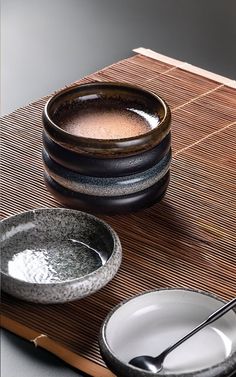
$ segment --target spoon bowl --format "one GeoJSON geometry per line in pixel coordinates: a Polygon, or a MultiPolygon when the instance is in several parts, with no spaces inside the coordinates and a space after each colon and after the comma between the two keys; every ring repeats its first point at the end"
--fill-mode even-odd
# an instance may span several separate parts
{"type": "Polygon", "coordinates": [[[146,370],[151,372],[156,373],[160,372],[163,368],[162,360],[160,360],[155,357],[150,356],[146,355],[142,355],[144,356],[138,356],[132,359],[129,363],[134,366],[140,369],[146,370]]]}

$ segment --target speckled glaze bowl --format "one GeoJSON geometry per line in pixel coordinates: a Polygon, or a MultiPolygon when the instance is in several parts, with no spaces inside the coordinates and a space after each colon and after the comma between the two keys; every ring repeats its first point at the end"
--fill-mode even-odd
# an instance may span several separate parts
{"type": "Polygon", "coordinates": [[[44,179],[50,192],[60,201],[70,207],[81,209],[92,212],[111,213],[109,214],[132,212],[149,206],[159,201],[164,196],[168,186],[171,155],[170,121],[171,117],[168,105],[159,97],[138,87],[123,83],[96,82],[67,88],[54,95],[45,106],[43,113],[43,159],[45,167],[44,179]],[[152,127],[146,132],[133,137],[114,139],[103,139],[83,137],[67,132],[58,122],[61,113],[79,112],[93,108],[99,108],[104,102],[108,108],[130,109],[139,113],[144,113],[152,119],[152,127]]]}
{"type": "Polygon", "coordinates": [[[145,292],[122,302],[109,313],[102,326],[99,339],[100,351],[105,362],[111,371],[119,377],[154,377],[158,376],[179,377],[220,377],[233,376],[236,369],[236,311],[232,310],[219,319],[200,331],[169,354],[164,361],[163,370],[157,374],[139,369],[128,363],[134,356],[145,355],[156,356],[191,330],[217,309],[225,303],[219,298],[206,292],[187,289],[171,288],[145,292]]]}
{"type": "Polygon", "coordinates": [[[1,221],[1,253],[2,257],[1,270],[2,290],[20,299],[38,303],[61,303],[79,299],[94,293],[105,285],[114,277],[120,266],[122,255],[121,245],[118,236],[110,226],[103,221],[91,215],[78,211],[58,208],[54,209],[39,209],[21,213],[1,221]]]}

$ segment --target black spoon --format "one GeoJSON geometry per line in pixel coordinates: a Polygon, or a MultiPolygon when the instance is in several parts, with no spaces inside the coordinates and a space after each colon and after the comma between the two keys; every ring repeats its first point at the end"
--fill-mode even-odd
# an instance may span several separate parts
{"type": "Polygon", "coordinates": [[[136,357],[130,360],[129,364],[130,364],[138,368],[156,373],[160,372],[162,369],[164,360],[169,353],[200,330],[216,320],[222,316],[230,310],[236,305],[236,297],[210,315],[206,320],[201,323],[190,332],[174,344],[170,346],[166,349],[160,354],[156,357],[148,356],[145,355],[136,357]]]}

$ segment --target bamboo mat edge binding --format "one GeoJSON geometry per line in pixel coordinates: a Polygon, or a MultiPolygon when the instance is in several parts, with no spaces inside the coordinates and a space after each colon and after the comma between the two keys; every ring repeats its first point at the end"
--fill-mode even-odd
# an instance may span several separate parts
{"type": "Polygon", "coordinates": [[[193,73],[220,83],[235,89],[236,87],[236,81],[209,71],[206,70],[188,63],[160,54],[152,50],[141,47],[138,48],[133,49],[133,51],[137,53],[151,58],[168,64],[172,65],[176,68],[180,68],[186,71],[193,73]]]}
{"type": "Polygon", "coordinates": [[[34,343],[35,347],[40,347],[50,352],[64,361],[73,367],[87,374],[90,374],[94,377],[114,377],[114,374],[106,368],[99,365],[94,362],[87,359],[69,350],[53,340],[45,334],[41,334],[34,330],[22,324],[3,315],[1,315],[1,326],[7,330],[33,343],[34,343]]]}

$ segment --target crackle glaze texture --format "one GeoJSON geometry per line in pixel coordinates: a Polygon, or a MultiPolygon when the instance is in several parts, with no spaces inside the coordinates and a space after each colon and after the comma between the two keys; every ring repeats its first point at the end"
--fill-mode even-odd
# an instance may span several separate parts
{"type": "Polygon", "coordinates": [[[3,290],[19,298],[34,302],[49,303],[65,302],[78,299],[93,293],[105,285],[113,278],[121,263],[121,246],[118,236],[107,224],[95,217],[82,212],[64,209],[41,209],[27,212],[7,218],[1,222],[1,242],[2,258],[1,273],[3,290]]]}

